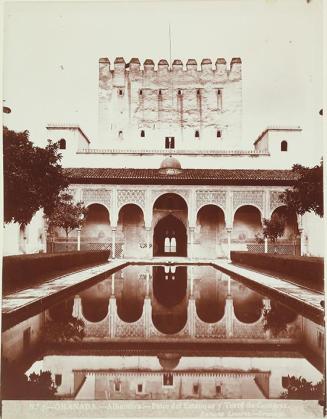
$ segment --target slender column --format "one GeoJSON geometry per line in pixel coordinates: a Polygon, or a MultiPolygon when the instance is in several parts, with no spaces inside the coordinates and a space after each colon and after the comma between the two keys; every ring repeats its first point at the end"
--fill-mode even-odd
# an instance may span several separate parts
{"type": "Polygon", "coordinates": [[[115,274],[113,273],[111,277],[111,295],[114,296],[115,292],[115,274]]]}
{"type": "Polygon", "coordinates": [[[143,308],[145,312],[144,320],[145,324],[145,336],[146,338],[150,337],[151,333],[151,323],[152,313],[151,298],[150,300],[149,296],[146,296],[144,300],[144,308],[143,308]]]}
{"type": "Polygon", "coordinates": [[[190,294],[193,298],[194,284],[194,279],[193,270],[193,266],[191,266],[189,267],[190,271],[190,294]]]}
{"type": "Polygon", "coordinates": [[[81,318],[82,316],[81,299],[79,295],[76,295],[74,299],[73,310],[73,316],[77,318],[81,318]]]}
{"type": "Polygon", "coordinates": [[[195,228],[193,227],[189,227],[190,239],[190,257],[193,258],[194,256],[194,234],[195,228]]]}
{"type": "Polygon", "coordinates": [[[267,253],[268,253],[268,239],[266,236],[264,239],[264,252],[267,253]]]}
{"type": "Polygon", "coordinates": [[[151,227],[146,227],[146,237],[147,253],[147,257],[151,257],[151,227]]]}
{"type": "Polygon", "coordinates": [[[232,337],[233,335],[233,316],[234,314],[233,301],[232,297],[229,293],[226,298],[225,313],[225,321],[226,321],[225,325],[226,329],[226,333],[227,337],[232,337]]]}
{"type": "Polygon", "coordinates": [[[112,227],[112,257],[114,260],[116,253],[116,227],[112,227]]]}
{"type": "Polygon", "coordinates": [[[81,230],[79,227],[77,230],[77,251],[80,251],[81,245],[81,230]]]}
{"type": "Polygon", "coordinates": [[[116,298],[113,296],[111,296],[109,300],[109,334],[111,338],[115,337],[116,317],[117,313],[117,309],[116,298]]]}
{"type": "Polygon", "coordinates": [[[187,316],[188,326],[188,330],[190,337],[194,338],[196,333],[195,316],[196,309],[195,306],[195,300],[193,296],[194,295],[191,295],[188,302],[188,312],[187,316]]]}
{"type": "Polygon", "coordinates": [[[228,259],[231,260],[230,256],[231,254],[231,236],[232,228],[226,228],[227,233],[228,245],[228,259]]]}

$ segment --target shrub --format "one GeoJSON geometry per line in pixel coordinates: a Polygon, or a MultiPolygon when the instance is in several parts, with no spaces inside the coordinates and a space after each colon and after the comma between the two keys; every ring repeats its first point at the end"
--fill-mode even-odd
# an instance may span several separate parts
{"type": "Polygon", "coordinates": [[[231,252],[231,258],[232,262],[255,268],[272,271],[278,274],[285,274],[306,282],[318,285],[323,284],[324,270],[324,266],[323,259],[316,257],[294,256],[275,254],[256,253],[244,252],[231,252]]]}
{"type": "Polygon", "coordinates": [[[90,251],[68,252],[49,254],[35,254],[8,256],[3,258],[3,291],[6,292],[19,287],[29,286],[41,280],[47,275],[51,275],[59,271],[72,270],[82,268],[87,265],[95,265],[106,262],[108,260],[110,253],[107,249],[103,251],[90,251]]]}

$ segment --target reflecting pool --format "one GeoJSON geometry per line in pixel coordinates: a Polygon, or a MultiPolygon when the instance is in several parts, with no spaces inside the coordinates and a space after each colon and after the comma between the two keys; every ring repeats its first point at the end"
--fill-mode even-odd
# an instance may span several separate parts
{"type": "Polygon", "coordinates": [[[324,357],[324,328],[278,301],[257,292],[211,266],[183,265],[131,265],[92,286],[62,300],[3,332],[2,337],[2,385],[4,399],[65,399],[88,400],[126,399],[270,399],[284,398],[321,399],[324,357]]]}

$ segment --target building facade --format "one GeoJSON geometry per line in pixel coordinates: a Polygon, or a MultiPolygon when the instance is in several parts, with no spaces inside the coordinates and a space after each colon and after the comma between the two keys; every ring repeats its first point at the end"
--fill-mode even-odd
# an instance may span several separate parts
{"type": "MultiPolygon", "coordinates": [[[[163,59],[155,66],[151,59],[145,60],[142,67],[138,58],[132,58],[128,64],[122,57],[117,57],[112,66],[108,58],[100,58],[99,63],[99,137],[91,141],[79,126],[66,124],[48,124],[47,138],[60,144],[63,165],[70,180],[70,190],[77,201],[82,200],[90,209],[82,230],[71,233],[69,248],[109,248],[114,257],[143,258],[168,255],[206,258],[229,257],[230,250],[275,251],[268,243],[258,243],[258,237],[262,235],[262,221],[276,212],[284,215],[285,209],[278,196],[296,180],[290,169],[294,163],[304,163],[304,137],[301,127],[267,127],[258,137],[249,151],[243,147],[242,132],[242,63],[240,58],[233,58],[228,66],[225,59],[202,59],[199,69],[196,60],[188,59],[185,68],[181,60],[174,60],[171,66],[163,59]]],[[[314,233],[320,229],[318,217],[307,213],[304,217],[289,217],[279,248],[281,253],[323,255],[323,240],[314,233]]],[[[51,239],[51,250],[60,250],[63,232],[58,231],[51,239]]],[[[39,250],[46,250],[46,225],[39,235],[39,250]]]]}

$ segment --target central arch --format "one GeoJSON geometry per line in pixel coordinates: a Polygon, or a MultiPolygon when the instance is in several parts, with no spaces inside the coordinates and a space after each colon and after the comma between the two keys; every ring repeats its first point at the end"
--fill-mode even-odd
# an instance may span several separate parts
{"type": "Polygon", "coordinates": [[[170,214],[158,222],[154,229],[153,242],[153,256],[187,256],[187,233],[185,225],[182,221],[171,214],[170,214]]]}
{"type": "Polygon", "coordinates": [[[153,223],[154,227],[153,232],[153,256],[187,256],[187,234],[188,214],[188,209],[186,201],[180,195],[173,193],[165,193],[157,198],[153,205],[153,223]]]}

